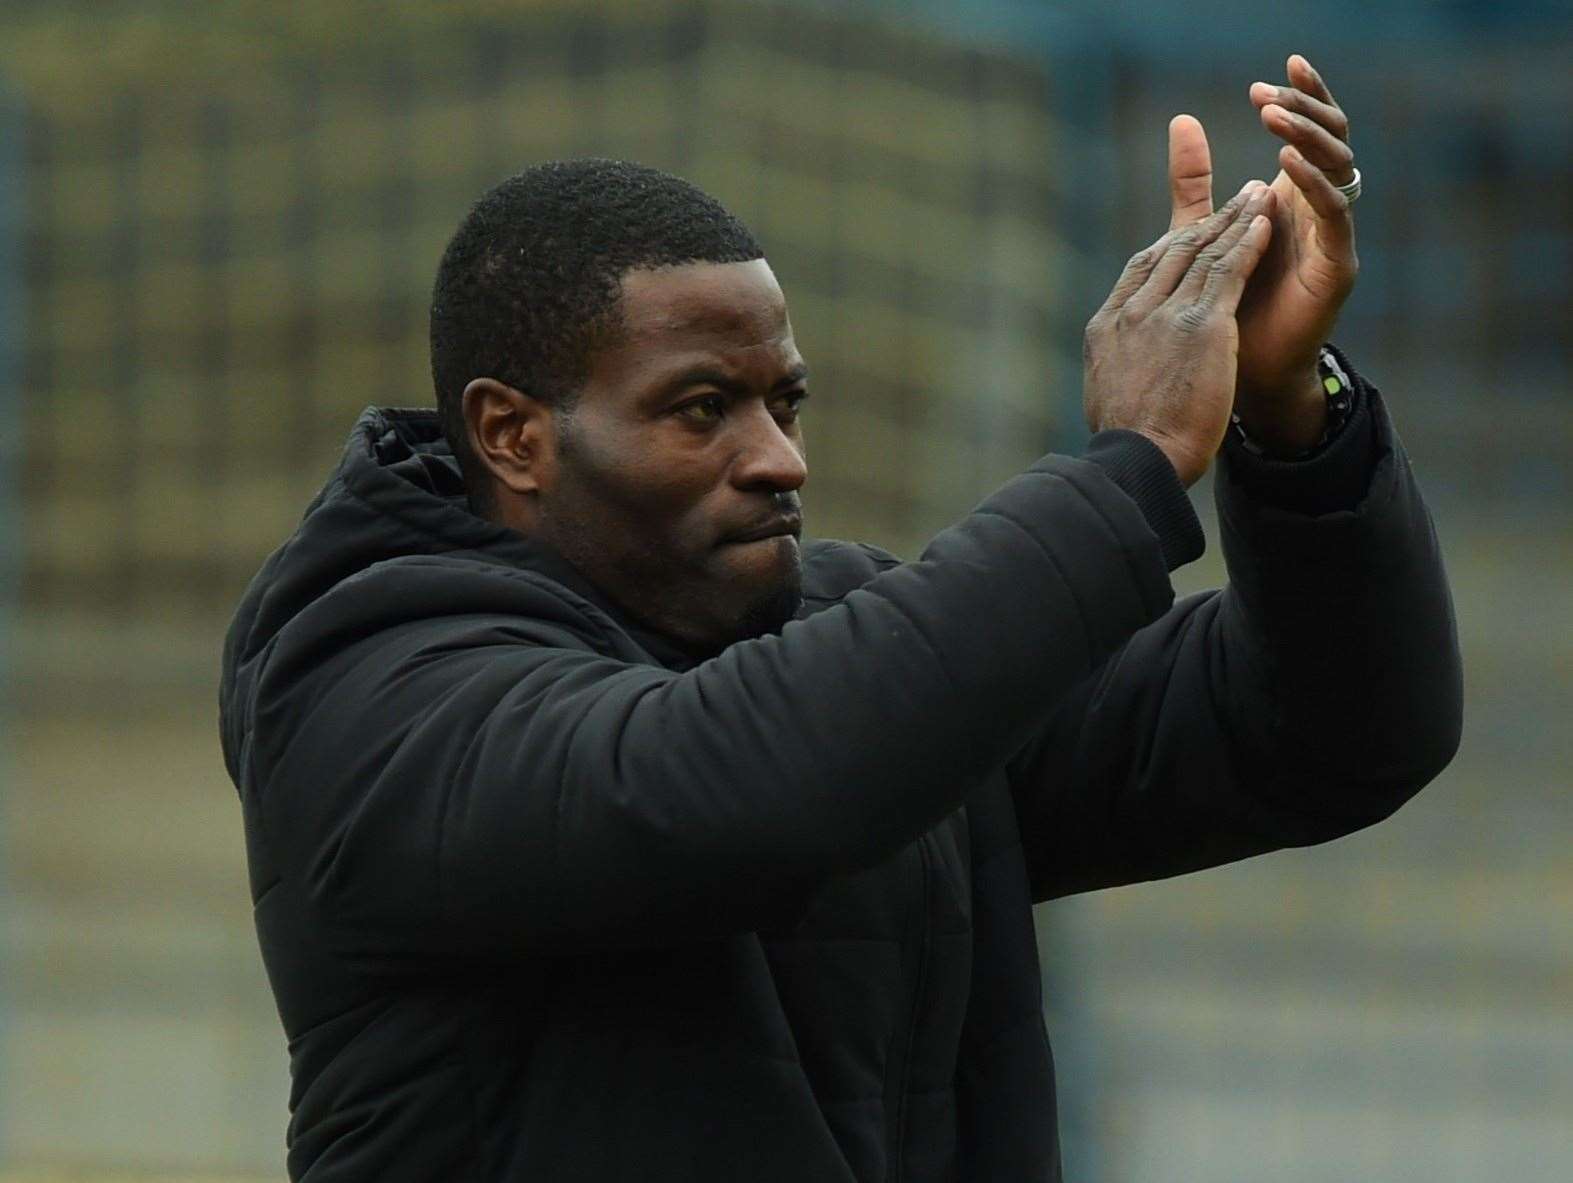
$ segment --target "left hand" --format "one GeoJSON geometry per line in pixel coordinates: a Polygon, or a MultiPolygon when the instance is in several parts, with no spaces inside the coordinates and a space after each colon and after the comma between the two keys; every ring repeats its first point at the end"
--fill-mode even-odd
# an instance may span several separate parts
{"type": "MultiPolygon", "coordinates": [[[[1271,186],[1278,196],[1270,250],[1257,269],[1239,307],[1239,363],[1235,409],[1252,439],[1290,451],[1314,445],[1325,421],[1325,403],[1316,374],[1316,357],[1355,281],[1358,270],[1350,205],[1335,187],[1352,181],[1354,156],[1348,142],[1348,120],[1311,64],[1298,53],[1287,60],[1288,86],[1253,83],[1249,94],[1265,128],[1285,142],[1278,154],[1281,169],[1271,186]]],[[[1169,169],[1173,209],[1171,228],[1187,225],[1211,212],[1212,168],[1206,136],[1199,121],[1183,114],[1170,122],[1169,169]]]]}

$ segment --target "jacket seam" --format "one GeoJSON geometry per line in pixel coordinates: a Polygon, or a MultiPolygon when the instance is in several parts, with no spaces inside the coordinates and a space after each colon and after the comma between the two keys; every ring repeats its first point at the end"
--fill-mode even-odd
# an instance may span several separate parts
{"type": "Polygon", "coordinates": [[[985,868],[1015,852],[1023,851],[1025,847],[1024,841],[1019,837],[1010,843],[997,849],[979,861],[971,862],[971,870],[974,877],[980,869],[985,868]]]}
{"type": "Polygon", "coordinates": [[[1041,1025],[1042,1021],[1041,1011],[1021,1012],[1019,1016],[1010,1020],[1003,1026],[995,1029],[981,1040],[968,1045],[969,1056],[976,1056],[987,1051],[1007,1037],[1017,1034],[1023,1027],[1034,1024],[1041,1025]]]}
{"type": "Polygon", "coordinates": [[[932,890],[930,861],[927,845],[929,834],[920,835],[918,843],[922,901],[920,913],[922,926],[919,944],[919,960],[907,1028],[902,1066],[902,1076],[896,1098],[897,1111],[895,1120],[896,1136],[893,1151],[894,1180],[898,1183],[904,1178],[909,1091],[908,1086],[912,1071],[912,1059],[920,1017],[922,1012],[931,951],[932,890]]]}
{"type": "Polygon", "coordinates": [[[1075,610],[1083,639],[1086,656],[1084,664],[1091,664],[1094,651],[1094,635],[1089,625],[1089,618],[1076,588],[1067,578],[1063,567],[1049,547],[1031,530],[1013,516],[994,509],[980,508],[975,513],[1001,519],[1029,538],[1044,556],[1061,586],[1065,588],[1075,610]]]}
{"type": "Polygon", "coordinates": [[[562,900],[567,890],[564,881],[565,868],[562,835],[563,830],[562,816],[570,769],[569,764],[575,738],[591,712],[579,712],[574,717],[570,728],[562,744],[563,758],[556,781],[557,790],[554,796],[552,813],[552,831],[549,839],[552,862],[552,881],[556,897],[552,901],[552,919],[555,925],[564,925],[562,900]]]}
{"type": "Polygon", "coordinates": [[[903,604],[896,600],[882,597],[886,603],[890,604],[905,619],[916,634],[923,642],[924,646],[935,659],[953,692],[960,695],[965,693],[952,672],[942,653],[935,645],[911,611],[903,604]]]}
{"type": "MultiPolygon", "coordinates": [[[[289,1045],[293,1045],[297,1040],[310,1036],[322,1028],[359,1010],[377,1006],[386,1011],[391,1005],[386,999],[371,998],[354,1003],[334,1013],[317,1020],[306,1027],[294,1032],[286,1030],[286,1038],[289,1045]]],[[[343,1046],[348,1047],[355,1037],[351,1036],[351,1041],[343,1046]]]]}

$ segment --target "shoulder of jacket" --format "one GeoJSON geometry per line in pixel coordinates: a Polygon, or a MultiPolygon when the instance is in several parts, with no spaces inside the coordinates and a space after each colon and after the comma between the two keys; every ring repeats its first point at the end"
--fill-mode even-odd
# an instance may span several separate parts
{"type": "Polygon", "coordinates": [[[822,603],[837,601],[885,571],[900,565],[902,560],[880,548],[869,544],[826,539],[815,539],[805,543],[803,550],[803,593],[806,601],[822,603]]]}
{"type": "Polygon", "coordinates": [[[542,573],[458,555],[406,555],[380,561],[344,579],[302,611],[278,633],[269,664],[276,679],[281,661],[296,677],[331,654],[378,636],[463,632],[468,621],[505,619],[522,642],[587,649],[611,655],[620,651],[623,632],[604,611],[572,589],[542,573]]]}
{"type": "Polygon", "coordinates": [[[405,611],[424,615],[423,608],[439,608],[438,615],[487,611],[543,612],[555,618],[564,614],[602,617],[605,613],[575,590],[547,574],[460,553],[404,555],[374,563],[339,584],[322,599],[345,593],[361,595],[373,588],[389,596],[412,597],[405,611]]]}

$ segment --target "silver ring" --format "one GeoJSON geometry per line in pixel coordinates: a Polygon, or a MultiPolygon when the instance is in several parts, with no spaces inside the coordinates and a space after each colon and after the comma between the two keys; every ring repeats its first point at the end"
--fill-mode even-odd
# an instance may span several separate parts
{"type": "Polygon", "coordinates": [[[1355,166],[1353,179],[1345,185],[1335,186],[1345,199],[1347,204],[1351,205],[1360,197],[1362,190],[1362,176],[1359,168],[1355,166]]]}

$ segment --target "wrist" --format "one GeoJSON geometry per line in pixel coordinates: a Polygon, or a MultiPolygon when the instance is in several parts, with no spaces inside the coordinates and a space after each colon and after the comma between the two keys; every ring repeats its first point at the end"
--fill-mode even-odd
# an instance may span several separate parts
{"type": "Polygon", "coordinates": [[[1196,449],[1162,433],[1148,430],[1137,430],[1139,434],[1158,449],[1170,463],[1183,487],[1188,489],[1204,476],[1211,460],[1210,454],[1199,453],[1196,449]]]}
{"type": "Polygon", "coordinates": [[[1114,429],[1095,433],[1082,457],[1098,465],[1137,506],[1152,531],[1157,535],[1167,569],[1171,571],[1201,555],[1206,545],[1201,526],[1172,459],[1151,436],[1138,431],[1114,429]]]}
{"type": "Polygon", "coordinates": [[[1288,457],[1302,454],[1314,448],[1324,437],[1328,424],[1328,400],[1318,368],[1314,362],[1307,371],[1272,392],[1237,391],[1234,415],[1235,421],[1248,439],[1265,454],[1272,457],[1288,457]]]}

